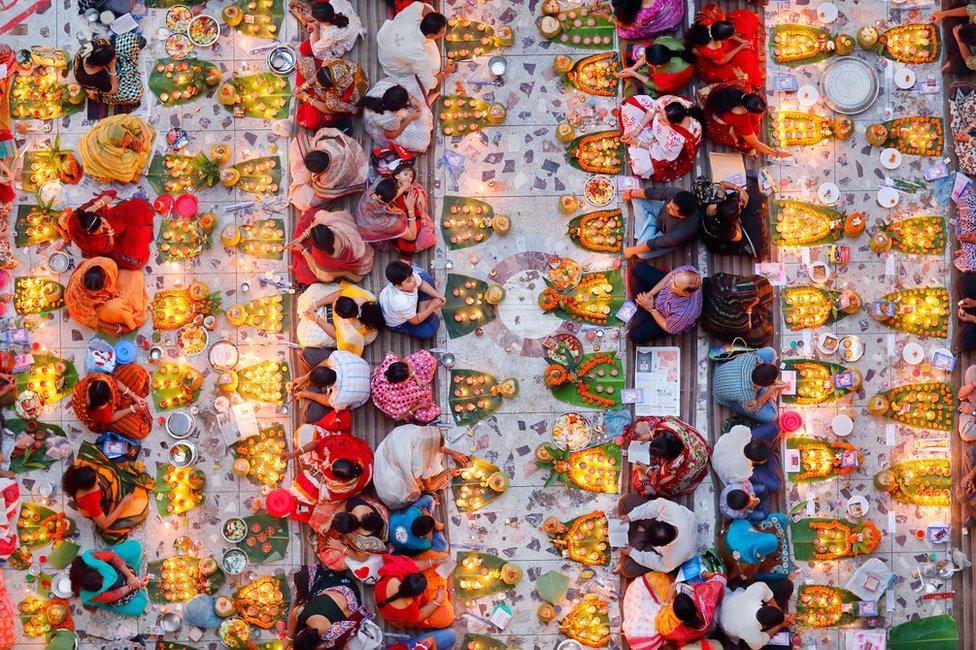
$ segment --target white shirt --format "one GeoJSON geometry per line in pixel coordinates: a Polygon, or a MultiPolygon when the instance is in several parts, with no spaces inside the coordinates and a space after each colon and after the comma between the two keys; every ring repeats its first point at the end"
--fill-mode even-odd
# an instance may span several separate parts
{"type": "Polygon", "coordinates": [[[644,551],[633,549],[629,551],[629,557],[646,568],[663,572],[670,572],[697,554],[697,523],[694,513],[686,507],[666,499],[660,498],[650,500],[627,513],[630,522],[637,522],[641,520],[658,520],[672,525],[677,531],[675,539],[667,545],[655,547],[651,550],[644,551]]]}
{"type": "Polygon", "coordinates": [[[429,91],[437,87],[438,83],[436,76],[441,68],[441,58],[438,44],[424,35],[420,30],[420,23],[425,9],[433,10],[429,3],[415,2],[405,8],[392,19],[387,19],[376,33],[377,58],[383,70],[390,76],[416,76],[425,90],[429,91]]]}
{"type": "Polygon", "coordinates": [[[735,483],[740,483],[751,478],[753,471],[753,462],[745,456],[744,448],[752,439],[751,429],[743,425],[736,425],[728,432],[720,436],[719,440],[714,445],[711,459],[712,467],[719,478],[724,484],[735,483]]]}
{"type": "Polygon", "coordinates": [[[414,272],[414,276],[416,283],[416,288],[410,292],[403,291],[391,283],[384,287],[380,293],[378,301],[387,325],[392,328],[405,323],[416,315],[419,295],[419,288],[422,281],[418,273],[414,272]]]}
{"type": "Polygon", "coordinates": [[[770,635],[763,631],[756,615],[760,608],[764,606],[765,601],[773,597],[773,593],[765,583],[757,582],[745,589],[727,590],[722,601],[720,616],[720,626],[726,634],[734,639],[738,639],[744,642],[753,650],[758,650],[769,643],[771,639],[770,635]]]}

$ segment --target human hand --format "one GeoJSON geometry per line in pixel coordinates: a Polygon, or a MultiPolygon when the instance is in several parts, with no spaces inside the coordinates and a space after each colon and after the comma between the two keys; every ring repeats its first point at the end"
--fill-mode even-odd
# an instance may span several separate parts
{"type": "Polygon", "coordinates": [[[629,189],[622,190],[620,195],[621,199],[625,201],[633,199],[633,190],[629,189]]]}
{"type": "Polygon", "coordinates": [[[336,550],[345,551],[345,546],[339,539],[329,537],[327,541],[328,547],[336,550]]]}
{"type": "Polygon", "coordinates": [[[452,60],[449,60],[446,65],[443,66],[443,70],[448,74],[452,74],[457,71],[458,67],[456,62],[452,60]]]}

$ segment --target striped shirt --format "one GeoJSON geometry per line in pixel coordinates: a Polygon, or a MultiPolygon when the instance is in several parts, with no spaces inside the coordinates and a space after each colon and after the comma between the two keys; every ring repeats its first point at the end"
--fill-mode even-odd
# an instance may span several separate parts
{"type": "Polygon", "coordinates": [[[687,272],[698,274],[697,268],[690,265],[683,265],[672,270],[664,279],[665,284],[655,297],[655,307],[662,315],[666,321],[664,329],[670,334],[682,334],[693,327],[701,315],[703,302],[702,292],[700,288],[686,296],[678,296],[671,290],[670,282],[676,273],[687,272]]]}
{"type": "Polygon", "coordinates": [[[757,398],[757,391],[752,380],[752,372],[760,362],[760,358],[756,352],[746,352],[718,366],[713,372],[712,385],[712,395],[714,400],[722,406],[743,405],[757,398]]]}

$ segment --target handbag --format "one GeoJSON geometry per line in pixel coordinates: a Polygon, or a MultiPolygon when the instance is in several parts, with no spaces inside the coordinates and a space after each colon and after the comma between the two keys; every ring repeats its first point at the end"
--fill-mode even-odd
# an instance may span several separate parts
{"type": "Polygon", "coordinates": [[[375,650],[382,646],[383,637],[383,633],[377,624],[370,619],[366,618],[361,621],[359,628],[354,636],[350,638],[345,647],[349,650],[375,650]]]}
{"type": "Polygon", "coordinates": [[[745,341],[740,337],[736,337],[731,343],[715,345],[709,348],[708,356],[709,360],[719,362],[731,360],[744,353],[757,351],[756,349],[746,345],[745,341]]]}

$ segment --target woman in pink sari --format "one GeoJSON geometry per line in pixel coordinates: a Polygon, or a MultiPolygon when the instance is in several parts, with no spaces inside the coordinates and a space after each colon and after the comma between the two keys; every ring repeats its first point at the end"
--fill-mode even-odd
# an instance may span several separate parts
{"type": "Polygon", "coordinates": [[[668,95],[655,99],[644,94],[628,97],[621,105],[620,118],[624,135],[621,139],[627,146],[632,169],[635,175],[662,183],[674,181],[692,171],[701,141],[705,119],[704,113],[692,103],[680,97],[668,95]]]}
{"type": "Polygon", "coordinates": [[[356,223],[363,240],[370,243],[394,240],[397,248],[403,257],[409,257],[414,253],[431,247],[437,242],[433,224],[428,209],[428,196],[422,185],[417,182],[412,166],[402,165],[396,169],[393,177],[383,178],[366,191],[356,215],[356,223]]]}
{"type": "Polygon", "coordinates": [[[679,0],[612,0],[612,5],[618,37],[625,40],[644,40],[663,32],[668,32],[674,29],[682,22],[685,4],[679,0]]]}
{"type": "Polygon", "coordinates": [[[437,362],[431,353],[425,350],[419,350],[404,358],[389,352],[374,372],[371,379],[371,396],[374,403],[382,412],[395,421],[411,421],[423,424],[431,423],[440,416],[441,410],[434,400],[432,383],[436,374],[437,362]]]}
{"type": "Polygon", "coordinates": [[[373,262],[373,248],[361,237],[355,221],[348,210],[342,209],[334,212],[324,209],[311,208],[304,213],[296,225],[293,241],[287,247],[293,252],[291,268],[294,279],[301,284],[310,285],[316,282],[331,282],[341,279],[359,282],[370,272],[373,262]]]}
{"type": "Polygon", "coordinates": [[[360,144],[337,129],[326,127],[320,129],[311,137],[304,131],[292,140],[289,146],[290,176],[289,197],[292,204],[301,211],[326,204],[330,201],[363,191],[367,176],[368,162],[366,154],[360,144]]]}

